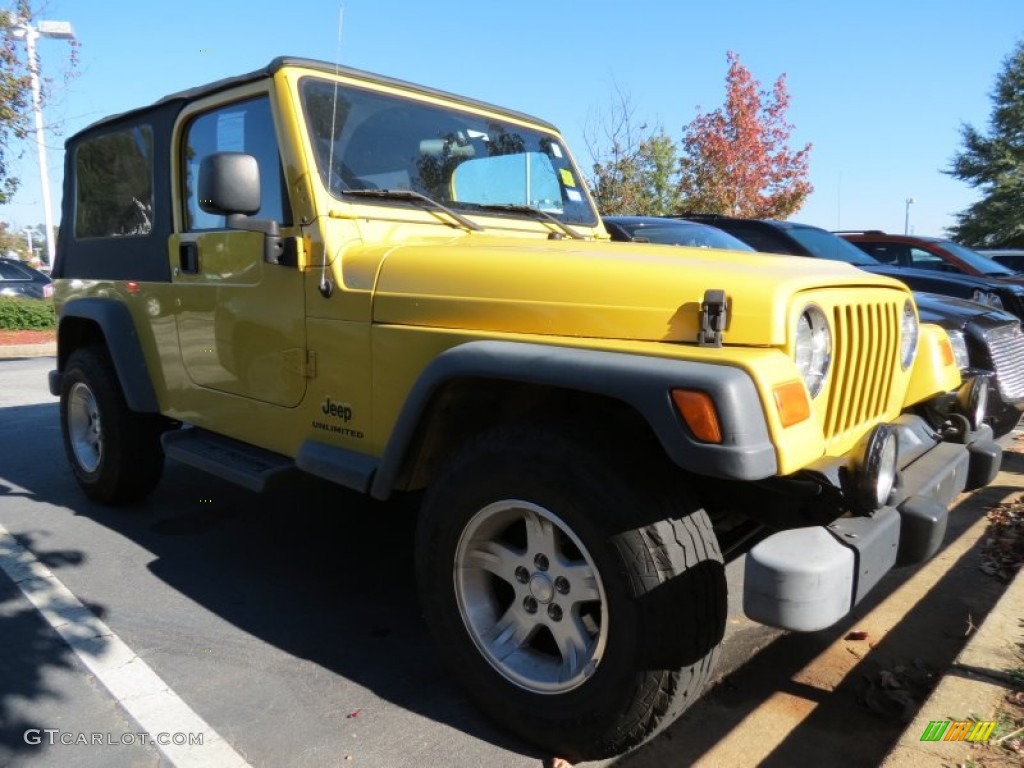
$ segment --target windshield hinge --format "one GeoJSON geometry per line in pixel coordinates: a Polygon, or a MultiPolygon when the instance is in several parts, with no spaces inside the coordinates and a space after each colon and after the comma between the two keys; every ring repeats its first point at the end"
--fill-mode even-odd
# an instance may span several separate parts
{"type": "Polygon", "coordinates": [[[728,319],[727,306],[727,300],[724,289],[710,289],[705,291],[704,297],[700,307],[700,331],[697,337],[698,345],[702,347],[722,347],[722,335],[727,326],[728,319]]]}

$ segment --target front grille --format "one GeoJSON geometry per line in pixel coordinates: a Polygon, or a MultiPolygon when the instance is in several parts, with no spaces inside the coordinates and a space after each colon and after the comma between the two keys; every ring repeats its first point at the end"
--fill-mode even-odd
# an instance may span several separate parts
{"type": "Polygon", "coordinates": [[[1000,392],[1005,399],[1013,399],[1024,398],[1024,334],[1018,324],[1012,323],[988,331],[985,335],[989,345],[1000,392]]]}
{"type": "Polygon", "coordinates": [[[825,439],[829,440],[875,420],[888,409],[899,355],[902,301],[885,301],[833,307],[833,346],[832,379],[825,415],[825,439]]]}

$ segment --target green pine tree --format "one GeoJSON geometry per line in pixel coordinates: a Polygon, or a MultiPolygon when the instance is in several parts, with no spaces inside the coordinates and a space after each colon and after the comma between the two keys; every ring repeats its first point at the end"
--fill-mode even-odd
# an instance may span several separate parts
{"type": "Polygon", "coordinates": [[[962,150],[954,156],[951,168],[945,172],[981,190],[983,198],[957,215],[957,223],[948,231],[955,241],[971,247],[1024,248],[1024,40],[1021,40],[1005,61],[1003,70],[998,76],[994,93],[989,135],[984,135],[972,126],[965,124],[961,127],[962,150]]]}

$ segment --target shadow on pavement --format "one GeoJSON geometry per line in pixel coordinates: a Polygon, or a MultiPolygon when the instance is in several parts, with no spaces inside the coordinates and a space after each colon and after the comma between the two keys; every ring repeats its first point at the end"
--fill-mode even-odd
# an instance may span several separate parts
{"type": "MultiPolygon", "coordinates": [[[[790,694],[797,711],[811,709],[765,758],[755,764],[763,768],[789,768],[795,765],[820,763],[822,755],[831,755],[826,764],[879,765],[945,670],[966,643],[969,623],[978,626],[1000,597],[1005,586],[979,572],[977,548],[971,548],[947,569],[943,575],[884,636],[848,643],[847,652],[864,657],[831,691],[814,685],[807,670],[812,663],[828,664],[827,648],[853,631],[865,616],[915,575],[917,568],[892,570],[846,620],[829,629],[807,634],[783,633],[724,678],[660,736],[642,748],[613,762],[616,768],[660,768],[666,765],[689,765],[701,759],[777,693],[790,694]],[[962,621],[945,621],[946,631],[936,635],[933,629],[936,615],[962,617],[962,621]],[[889,672],[902,684],[898,690],[884,688],[889,672]]],[[[1015,489],[990,485],[953,509],[943,548],[983,517],[988,506],[1015,489]]],[[[776,729],[789,730],[789,722],[778,722],[776,729]]],[[[956,713],[935,713],[939,719],[956,713]]],[[[764,736],[774,742],[775,732],[764,736]]],[[[837,663],[845,669],[846,660],[837,663]]]]}
{"type": "MultiPolygon", "coordinates": [[[[158,490],[146,503],[114,510],[87,502],[65,469],[59,430],[47,428],[43,438],[2,458],[0,493],[24,494],[92,519],[152,553],[151,571],[178,592],[254,637],[364,687],[388,702],[522,755],[541,756],[485,719],[439,664],[419,614],[415,591],[413,552],[416,498],[380,503],[337,487],[312,480],[260,496],[170,461],[158,490]]],[[[614,762],[620,768],[646,768],[689,764],[703,756],[776,692],[789,692],[817,703],[815,710],[778,744],[762,766],[789,766],[808,760],[808,747],[844,755],[843,764],[877,764],[903,729],[902,711],[872,712],[863,702],[881,670],[909,664],[926,676],[948,665],[965,642],[963,625],[938,637],[928,636],[929,617],[941,611],[980,623],[1000,595],[1002,588],[965,561],[977,556],[972,549],[882,638],[872,638],[873,652],[831,692],[793,681],[799,672],[914,574],[913,568],[891,572],[846,622],[815,634],[780,634],[757,626],[725,641],[763,646],[651,744],[614,762]]],[[[54,695],[42,681],[39,665],[67,666],[70,650],[36,626],[40,617],[19,609],[5,623],[26,638],[25,650],[4,631],[0,643],[11,655],[0,658],[3,679],[25,665],[17,684],[0,695],[0,738],[9,743],[22,729],[10,701],[54,695]]],[[[20,430],[56,424],[56,404],[0,408],[0,445],[13,445],[20,430]]],[[[978,505],[960,506],[951,515],[946,546],[985,514],[978,505]]],[[[25,542],[44,563],[75,562],[81,553],[46,553],[25,542]]],[[[1024,472],[1024,455],[1007,454],[1007,470],[1024,472]]],[[[976,497],[996,500],[1009,489],[991,486],[976,497]]],[[[0,610],[8,603],[8,585],[1,585],[0,610]]]]}
{"type": "MultiPolygon", "coordinates": [[[[26,730],[53,728],[52,722],[37,722],[30,703],[63,698],[63,692],[52,683],[53,671],[74,669],[79,665],[73,652],[60,636],[51,628],[5,572],[0,570],[0,676],[0,689],[0,764],[11,765],[14,757],[21,753],[39,753],[39,747],[29,744],[25,738],[26,730]]],[[[39,561],[54,567],[62,563],[80,563],[84,556],[78,551],[44,551],[30,536],[17,538],[19,544],[33,552],[39,561]]],[[[103,614],[102,606],[90,605],[90,609],[99,617],[103,614]]]]}
{"type": "MultiPolygon", "coordinates": [[[[537,753],[485,719],[439,664],[419,613],[415,589],[413,550],[416,498],[383,503],[313,479],[258,496],[200,472],[168,461],[162,482],[146,503],[112,509],[88,502],[67,471],[58,428],[30,446],[0,460],[0,488],[86,516],[152,552],[151,571],[183,595],[251,635],[358,684],[391,703],[523,755],[537,753]]],[[[57,424],[56,404],[0,408],[0,445],[12,445],[18,430],[57,424]]],[[[33,657],[46,664],[66,664],[71,653],[55,635],[52,640],[32,639],[33,657]]],[[[9,691],[11,697],[53,695],[35,682],[30,668],[19,688],[9,691]]],[[[26,543],[42,562],[75,562],[81,553],[45,553],[26,543]]],[[[1,708],[4,740],[25,730],[1,708]]],[[[26,627],[42,619],[27,610],[13,617],[26,627]]],[[[11,665],[0,659],[2,677],[26,660],[12,655],[11,665]]]]}

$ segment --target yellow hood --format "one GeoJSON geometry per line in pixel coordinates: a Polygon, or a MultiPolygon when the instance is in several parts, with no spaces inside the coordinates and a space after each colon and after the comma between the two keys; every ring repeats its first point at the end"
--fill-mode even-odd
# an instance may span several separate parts
{"type": "Polygon", "coordinates": [[[724,289],[729,301],[729,323],[723,339],[726,344],[779,346],[785,343],[787,311],[792,297],[806,290],[837,287],[880,286],[908,290],[893,279],[870,274],[843,263],[751,253],[666,246],[582,241],[541,241],[469,236],[448,241],[402,245],[383,253],[363,252],[364,259],[380,264],[374,293],[373,320],[378,323],[614,339],[695,342],[699,326],[698,310],[706,289],[724,289]]]}

